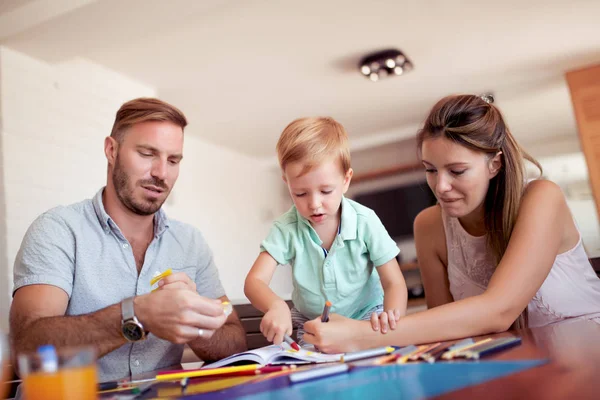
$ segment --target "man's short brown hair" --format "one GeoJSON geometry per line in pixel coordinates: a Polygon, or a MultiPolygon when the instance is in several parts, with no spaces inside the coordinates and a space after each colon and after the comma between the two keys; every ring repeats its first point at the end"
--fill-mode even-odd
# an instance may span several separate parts
{"type": "Polygon", "coordinates": [[[117,112],[114,124],[110,136],[119,142],[121,142],[127,129],[136,124],[149,121],[168,121],[180,126],[183,130],[187,125],[187,121],[185,115],[177,108],[165,102],[155,98],[137,98],[123,104],[117,112]]]}

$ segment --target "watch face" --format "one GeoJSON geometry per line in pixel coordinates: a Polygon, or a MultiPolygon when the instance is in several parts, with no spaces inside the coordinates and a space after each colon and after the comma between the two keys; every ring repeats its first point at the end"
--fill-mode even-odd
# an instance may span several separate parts
{"type": "Polygon", "coordinates": [[[143,331],[141,327],[133,322],[125,322],[122,326],[122,332],[125,338],[130,341],[138,341],[142,339],[143,337],[143,331]]]}

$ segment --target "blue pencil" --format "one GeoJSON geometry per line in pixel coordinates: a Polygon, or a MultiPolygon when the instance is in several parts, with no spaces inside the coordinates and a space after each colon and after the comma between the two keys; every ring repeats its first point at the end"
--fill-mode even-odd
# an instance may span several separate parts
{"type": "Polygon", "coordinates": [[[516,346],[521,344],[522,340],[520,337],[511,337],[509,338],[502,338],[496,339],[491,342],[481,346],[480,348],[465,352],[464,355],[466,358],[473,359],[478,359],[484,356],[503,350],[516,346]]]}

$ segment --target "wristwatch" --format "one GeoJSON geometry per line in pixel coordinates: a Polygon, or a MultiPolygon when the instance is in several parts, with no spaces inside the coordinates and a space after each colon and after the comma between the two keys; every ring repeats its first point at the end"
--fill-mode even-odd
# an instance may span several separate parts
{"type": "Polygon", "coordinates": [[[143,326],[136,317],[134,311],[134,296],[126,299],[121,302],[121,309],[122,315],[121,328],[122,334],[127,341],[131,342],[135,342],[140,341],[145,339],[147,335],[145,331],[143,326]]]}

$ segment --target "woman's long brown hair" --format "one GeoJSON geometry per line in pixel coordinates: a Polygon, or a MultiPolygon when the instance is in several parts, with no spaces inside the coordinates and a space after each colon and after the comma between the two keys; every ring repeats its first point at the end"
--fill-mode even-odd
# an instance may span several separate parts
{"type": "Polygon", "coordinates": [[[517,217],[527,177],[524,159],[530,161],[542,172],[542,166],[518,144],[505,123],[500,112],[493,104],[476,95],[454,95],[443,98],[435,104],[426,120],[423,128],[418,133],[417,138],[418,150],[422,148],[423,141],[430,138],[445,137],[470,149],[485,153],[491,158],[501,151],[502,165],[497,175],[491,179],[484,205],[484,217],[488,246],[498,263],[506,251],[517,217]]]}

